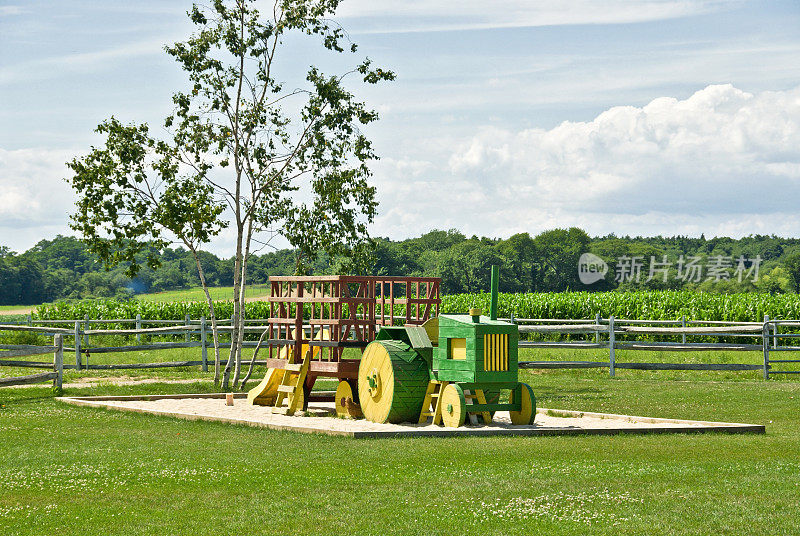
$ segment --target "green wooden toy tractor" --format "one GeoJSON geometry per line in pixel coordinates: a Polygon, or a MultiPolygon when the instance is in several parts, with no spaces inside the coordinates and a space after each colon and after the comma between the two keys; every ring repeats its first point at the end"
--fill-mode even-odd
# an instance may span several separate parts
{"type": "Polygon", "coordinates": [[[518,379],[518,330],[515,324],[496,320],[498,275],[494,266],[492,272],[492,305],[489,317],[481,315],[481,310],[471,309],[468,315],[441,315],[419,326],[384,327],[366,348],[359,367],[358,390],[362,412],[368,420],[376,422],[427,422],[431,417],[434,423],[452,427],[462,426],[468,418],[472,424],[491,422],[494,411],[509,410],[513,424],[519,425],[532,424],[536,413],[536,402],[532,389],[518,379]],[[504,389],[509,391],[508,402],[502,404],[499,397],[504,389]]]}

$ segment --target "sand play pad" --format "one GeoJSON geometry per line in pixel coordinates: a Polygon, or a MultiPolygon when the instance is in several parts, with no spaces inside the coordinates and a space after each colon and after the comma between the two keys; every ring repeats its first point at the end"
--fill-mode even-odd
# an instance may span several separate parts
{"type": "Polygon", "coordinates": [[[269,408],[248,405],[245,394],[236,394],[233,407],[225,405],[224,394],[212,394],[70,397],[59,397],[58,400],[69,404],[143,413],[192,420],[214,421],[280,430],[364,438],[407,436],[434,436],[473,435],[478,436],[511,435],[519,436],[542,435],[677,433],[717,432],[730,433],[765,433],[764,425],[668,419],[539,408],[533,426],[512,426],[507,412],[498,412],[491,425],[465,426],[458,428],[447,428],[433,425],[399,424],[380,424],[362,420],[339,419],[335,415],[333,402],[310,402],[306,416],[287,416],[271,413],[269,408]]]}

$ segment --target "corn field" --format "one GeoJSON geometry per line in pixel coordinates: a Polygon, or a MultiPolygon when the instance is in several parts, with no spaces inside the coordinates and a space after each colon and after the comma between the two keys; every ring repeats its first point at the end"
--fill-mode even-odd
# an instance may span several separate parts
{"type": "MultiPolygon", "coordinates": [[[[534,318],[593,319],[598,312],[604,318],[612,315],[618,318],[635,319],[668,320],[680,319],[733,321],[762,321],[765,314],[774,319],[800,319],[800,295],[792,294],[777,295],[746,293],[728,295],[685,291],[638,291],[594,293],[585,292],[501,294],[499,298],[499,317],[534,318]]],[[[89,300],[71,303],[63,302],[40,306],[32,316],[42,320],[75,319],[134,319],[138,313],[143,319],[166,320],[183,320],[187,314],[192,318],[208,317],[208,307],[204,302],[194,301],[161,303],[135,300],[124,301],[112,300],[89,300]]],[[[443,295],[441,313],[466,313],[469,308],[478,307],[488,314],[490,297],[488,293],[443,295]]],[[[247,318],[268,318],[268,302],[251,302],[246,305],[247,318]]],[[[231,302],[219,301],[214,303],[218,318],[230,318],[233,311],[231,302]]],[[[403,307],[395,307],[395,314],[404,315],[403,307]]]]}
{"type": "MultiPolygon", "coordinates": [[[[684,316],[688,319],[740,322],[745,321],[762,321],[765,314],[772,319],[800,319],[800,295],[794,294],[771,295],[767,294],[745,293],[727,295],[678,290],[680,291],[649,291],[592,293],[580,292],[511,294],[500,294],[498,316],[507,317],[512,314],[518,318],[592,319],[598,313],[605,318],[613,315],[617,318],[651,320],[676,320],[684,316]]],[[[462,312],[472,307],[478,307],[488,312],[490,297],[488,293],[470,295],[462,294],[443,297],[443,312],[462,312]]]]}

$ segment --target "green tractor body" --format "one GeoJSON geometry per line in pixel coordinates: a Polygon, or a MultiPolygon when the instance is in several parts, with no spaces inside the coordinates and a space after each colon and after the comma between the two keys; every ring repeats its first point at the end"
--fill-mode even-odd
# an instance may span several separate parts
{"type": "MultiPolygon", "coordinates": [[[[479,310],[471,310],[469,315],[441,315],[423,324],[381,328],[375,340],[367,348],[359,370],[359,393],[366,418],[374,416],[381,422],[396,422],[415,420],[423,424],[431,415],[435,424],[440,417],[447,426],[459,426],[469,414],[482,416],[484,422],[490,422],[495,411],[510,411],[514,424],[531,424],[535,415],[535,398],[529,386],[519,382],[518,367],[518,329],[515,324],[495,319],[496,307],[490,317],[481,316],[479,310]],[[420,380],[418,372],[413,380],[406,375],[409,368],[421,371],[427,370],[428,387],[425,393],[417,386],[420,380]],[[403,349],[403,360],[395,360],[393,366],[385,356],[403,349]],[[501,390],[510,390],[507,402],[501,403],[501,390]],[[391,386],[391,393],[380,389],[381,382],[391,386]],[[384,349],[378,349],[372,345],[383,345],[384,349]],[[416,412],[418,419],[408,417],[416,412]],[[394,411],[402,406],[403,411],[394,411]]],[[[496,277],[493,272],[493,295],[496,295],[496,277]]]]}
{"type": "Polygon", "coordinates": [[[438,317],[439,329],[438,346],[434,352],[433,367],[438,380],[442,381],[484,385],[499,388],[514,388],[518,382],[518,330],[516,325],[507,322],[492,320],[485,316],[453,315],[442,315],[438,317]]]}

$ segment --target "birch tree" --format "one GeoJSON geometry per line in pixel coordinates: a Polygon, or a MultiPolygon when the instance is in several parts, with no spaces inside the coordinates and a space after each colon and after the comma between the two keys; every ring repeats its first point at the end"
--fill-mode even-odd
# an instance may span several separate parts
{"type": "MultiPolygon", "coordinates": [[[[376,213],[375,188],[369,184],[369,163],[376,158],[372,145],[361,129],[379,117],[352,93],[350,85],[371,84],[394,79],[394,73],[374,66],[369,59],[356,59],[347,73],[327,74],[320,66],[308,65],[301,80],[278,68],[290,65],[283,57],[301,39],[317,41],[321,54],[357,54],[358,49],[340,25],[332,20],[340,0],[277,0],[259,11],[254,0],[215,1],[209,6],[194,5],[188,14],[196,29],[188,39],[164,48],[188,75],[188,87],[173,94],[174,111],[163,123],[169,135],[160,140],[150,135],[145,125],[122,125],[114,119],[103,124],[138,134],[127,141],[139,167],[118,170],[99,154],[73,161],[73,185],[80,199],[75,225],[104,260],[132,262],[153,235],[154,223],[183,241],[169,218],[196,217],[183,204],[212,211],[194,219],[190,241],[197,250],[228,225],[235,236],[233,288],[233,316],[230,352],[222,375],[223,389],[238,386],[242,356],[244,303],[248,258],[279,235],[298,251],[297,272],[319,253],[353,258],[366,250],[369,242],[367,227],[376,213]],[[146,194],[150,183],[169,193],[171,211],[163,211],[155,201],[148,212],[138,205],[146,194]],[[146,224],[140,216],[145,211],[151,217],[146,224]],[[100,192],[94,188],[97,183],[105,185],[100,192]]],[[[165,240],[165,235],[155,233],[156,240],[165,240]]],[[[162,199],[154,193],[152,201],[162,199]]]]}
{"type": "Polygon", "coordinates": [[[143,263],[154,269],[160,264],[156,252],[177,239],[192,253],[209,308],[214,349],[215,383],[219,382],[220,364],[220,348],[214,304],[209,291],[199,256],[200,248],[218,234],[228,224],[220,217],[226,207],[214,199],[213,189],[204,179],[203,173],[180,174],[174,150],[164,143],[153,140],[146,125],[124,125],[114,117],[98,126],[97,132],[106,136],[105,147],[93,148],[87,156],[75,159],[66,165],[74,172],[69,182],[80,194],[71,223],[72,228],[81,233],[89,246],[108,267],[127,262],[127,275],[134,278],[143,263]]]}

